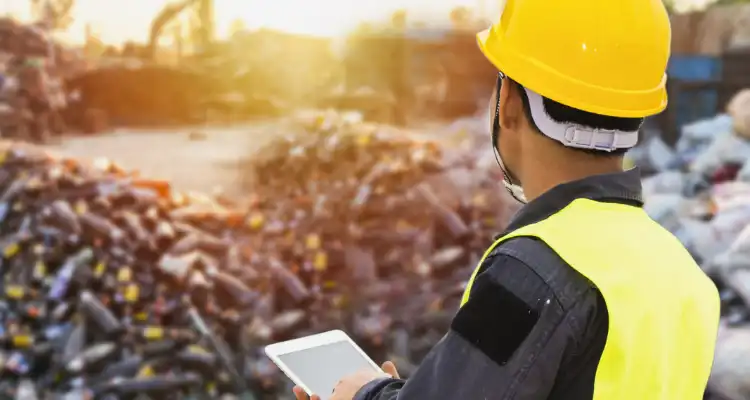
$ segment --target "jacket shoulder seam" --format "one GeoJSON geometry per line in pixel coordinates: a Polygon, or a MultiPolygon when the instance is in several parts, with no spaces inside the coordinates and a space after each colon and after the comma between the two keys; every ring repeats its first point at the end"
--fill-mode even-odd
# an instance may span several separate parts
{"type": "Polygon", "coordinates": [[[523,264],[541,279],[550,289],[553,295],[565,312],[571,309],[580,298],[591,289],[595,289],[595,285],[587,278],[566,262],[544,241],[534,237],[522,236],[509,239],[496,247],[491,253],[491,257],[504,256],[512,258],[523,264]],[[570,284],[573,279],[574,285],[570,284]]]}

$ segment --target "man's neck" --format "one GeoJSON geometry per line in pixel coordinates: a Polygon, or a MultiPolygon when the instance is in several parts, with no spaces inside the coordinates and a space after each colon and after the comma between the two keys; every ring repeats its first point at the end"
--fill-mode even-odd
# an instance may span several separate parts
{"type": "Polygon", "coordinates": [[[595,175],[620,172],[623,171],[622,158],[604,159],[597,159],[586,157],[572,162],[559,159],[546,163],[532,163],[524,168],[524,177],[522,180],[524,192],[526,197],[530,201],[558,185],[586,178],[595,175]]]}

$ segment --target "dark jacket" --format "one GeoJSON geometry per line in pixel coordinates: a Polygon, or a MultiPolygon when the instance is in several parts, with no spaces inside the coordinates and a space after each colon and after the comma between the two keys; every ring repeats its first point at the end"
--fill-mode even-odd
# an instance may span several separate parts
{"type": "MultiPolygon", "coordinates": [[[[415,399],[436,400],[562,399],[581,400],[592,398],[596,371],[607,338],[608,314],[603,298],[593,284],[564,261],[543,242],[534,238],[522,237],[502,242],[484,262],[472,288],[470,299],[455,316],[450,330],[425,358],[417,370],[408,380],[394,379],[377,380],[363,387],[355,396],[355,400],[415,399]]],[[[601,175],[557,186],[522,208],[503,234],[547,218],[578,198],[642,206],[640,172],[636,169],[621,173],[601,175]]]]}

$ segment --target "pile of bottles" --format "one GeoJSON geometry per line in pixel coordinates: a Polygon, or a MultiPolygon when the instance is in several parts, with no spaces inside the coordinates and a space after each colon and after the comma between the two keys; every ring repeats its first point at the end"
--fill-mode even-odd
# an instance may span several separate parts
{"type": "MultiPolygon", "coordinates": [[[[468,275],[500,222],[503,207],[496,188],[479,178],[466,195],[452,198],[450,169],[460,168],[446,161],[435,144],[358,134],[338,135],[320,128],[307,144],[270,152],[253,168],[258,178],[249,207],[230,207],[208,199],[174,192],[167,182],[145,179],[103,159],[91,164],[53,156],[33,147],[15,144],[0,149],[0,335],[0,398],[33,399],[275,399],[290,395],[290,383],[261,352],[264,344],[332,329],[345,329],[376,359],[394,359],[406,376],[446,331],[468,275]]],[[[289,142],[273,144],[279,150],[289,142]]],[[[465,159],[462,168],[472,171],[465,159]]]]}

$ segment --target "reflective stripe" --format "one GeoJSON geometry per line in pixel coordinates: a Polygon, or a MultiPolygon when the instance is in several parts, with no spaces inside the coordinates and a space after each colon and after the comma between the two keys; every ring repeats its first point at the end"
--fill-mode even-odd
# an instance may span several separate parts
{"type": "Polygon", "coordinates": [[[467,285],[461,305],[467,302],[473,282],[483,261],[498,244],[513,237],[532,236],[544,241],[565,261],[597,286],[604,298],[609,316],[609,327],[607,341],[596,373],[594,400],[701,400],[711,368],[719,318],[719,300],[716,288],[676,238],[653,221],[642,209],[621,204],[601,203],[580,198],[556,214],[538,223],[526,226],[499,239],[485,253],[467,285]]]}

